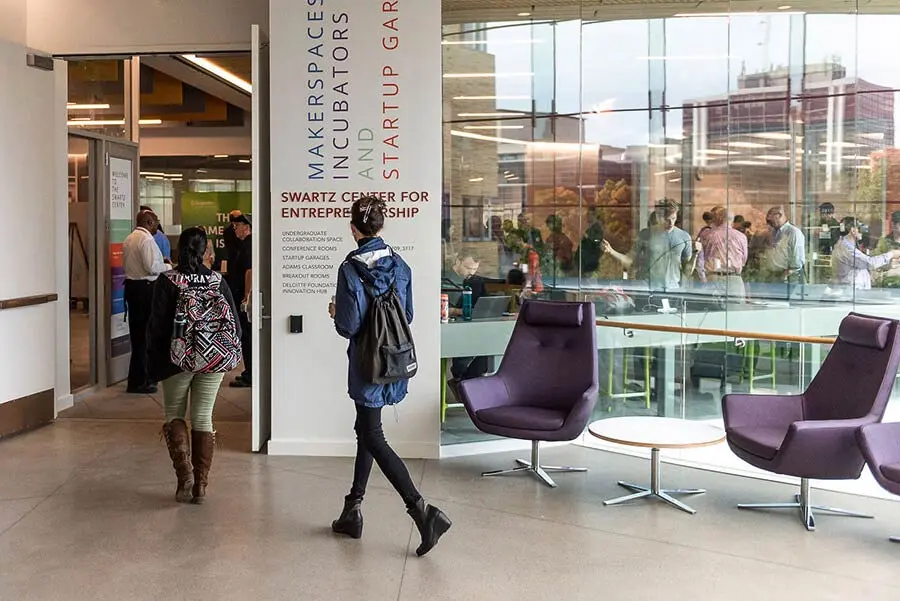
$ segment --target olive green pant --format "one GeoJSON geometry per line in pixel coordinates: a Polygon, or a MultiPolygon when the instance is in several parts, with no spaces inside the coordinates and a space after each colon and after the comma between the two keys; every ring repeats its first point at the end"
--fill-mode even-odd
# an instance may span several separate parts
{"type": "Polygon", "coordinates": [[[163,381],[165,420],[167,424],[175,419],[185,419],[187,412],[188,398],[190,395],[190,415],[191,429],[200,432],[213,432],[212,416],[217,394],[225,375],[221,373],[203,374],[182,373],[171,377],[163,381]]]}

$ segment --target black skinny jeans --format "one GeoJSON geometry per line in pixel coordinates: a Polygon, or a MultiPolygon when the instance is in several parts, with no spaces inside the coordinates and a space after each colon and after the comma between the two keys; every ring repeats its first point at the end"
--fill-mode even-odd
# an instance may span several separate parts
{"type": "Polygon", "coordinates": [[[355,425],[357,437],[357,453],[355,463],[353,484],[347,500],[362,501],[365,494],[369,477],[374,460],[401,497],[408,509],[413,507],[421,498],[403,461],[388,444],[384,435],[381,418],[382,408],[367,408],[356,403],[357,415],[355,425]]]}

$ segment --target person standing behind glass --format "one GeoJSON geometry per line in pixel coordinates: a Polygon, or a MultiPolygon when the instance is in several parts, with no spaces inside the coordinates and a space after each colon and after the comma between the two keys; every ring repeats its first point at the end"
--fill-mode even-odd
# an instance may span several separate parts
{"type": "MultiPolygon", "coordinates": [[[[879,239],[875,249],[875,254],[883,254],[893,250],[900,249],[900,211],[896,211],[891,214],[891,229],[889,234],[879,239]]],[[[888,288],[900,288],[900,268],[891,269],[885,268],[879,271],[879,285],[888,288]]]]}
{"type": "Polygon", "coordinates": [[[600,265],[600,260],[603,253],[602,246],[603,248],[604,232],[603,225],[598,218],[596,208],[590,206],[587,212],[587,227],[582,237],[577,253],[576,263],[580,266],[582,278],[595,277],[600,265]]]}
{"type": "Polygon", "coordinates": [[[717,206],[711,210],[711,227],[702,234],[701,241],[704,253],[704,263],[702,267],[707,281],[715,285],[716,289],[725,294],[728,299],[742,303],[746,295],[741,273],[748,259],[748,241],[746,235],[732,228],[727,221],[727,211],[723,206],[717,206]]]}
{"type": "Polygon", "coordinates": [[[766,220],[773,233],[772,240],[772,246],[765,257],[763,268],[765,279],[770,282],[783,282],[792,285],[804,282],[805,250],[805,237],[801,230],[789,222],[784,207],[776,206],[768,211],[766,220]]]}
{"type": "Polygon", "coordinates": [[[655,223],[640,232],[631,253],[627,255],[617,252],[605,239],[603,243],[603,251],[609,254],[627,269],[635,265],[638,279],[648,280],[651,289],[675,289],[682,286],[682,281],[688,279],[696,267],[697,260],[702,249],[700,242],[692,242],[690,235],[675,225],[678,218],[678,206],[672,201],[664,201],[655,212],[655,223]]]}
{"type": "Polygon", "coordinates": [[[840,228],[845,234],[832,249],[832,255],[833,279],[835,283],[849,286],[857,290],[866,290],[871,289],[871,279],[869,271],[890,265],[891,261],[900,258],[900,249],[894,249],[878,255],[870,256],[861,251],[858,247],[861,237],[860,224],[854,217],[845,217],[841,222],[840,228]]]}

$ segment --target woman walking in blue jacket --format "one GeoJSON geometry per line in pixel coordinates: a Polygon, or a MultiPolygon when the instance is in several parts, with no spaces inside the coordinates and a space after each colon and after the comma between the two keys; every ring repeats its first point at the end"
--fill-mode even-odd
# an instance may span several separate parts
{"type": "Polygon", "coordinates": [[[386,441],[382,426],[381,414],[383,407],[400,403],[407,395],[407,379],[384,385],[367,382],[359,368],[357,338],[364,328],[369,306],[368,289],[377,296],[396,290],[409,323],[413,318],[412,277],[410,268],[379,236],[384,225],[387,209],[385,201],[374,196],[366,196],[353,203],[351,213],[351,232],[359,248],[350,253],[339,269],[336,300],[328,307],[338,334],[349,340],[348,391],[356,406],[355,428],[357,444],[353,483],[340,516],[332,525],[333,532],[357,538],[361,538],[363,523],[361,506],[374,460],[403,500],[421,535],[421,543],[416,552],[420,557],[430,551],[451,525],[449,518],[438,508],[426,504],[414,484],[404,463],[386,441]]]}

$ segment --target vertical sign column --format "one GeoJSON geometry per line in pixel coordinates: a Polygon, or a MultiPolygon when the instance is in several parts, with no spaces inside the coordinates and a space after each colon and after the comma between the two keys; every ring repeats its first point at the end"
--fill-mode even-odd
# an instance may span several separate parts
{"type": "Polygon", "coordinates": [[[125,313],[124,291],[125,277],[123,262],[123,244],[132,229],[133,185],[133,168],[131,160],[109,157],[110,239],[110,255],[111,281],[110,285],[111,301],[110,343],[111,357],[117,357],[127,354],[130,350],[130,342],[128,326],[125,313]]]}
{"type": "Polygon", "coordinates": [[[366,194],[376,194],[387,201],[388,210],[384,238],[412,266],[416,315],[413,325],[420,368],[410,387],[410,396],[401,406],[399,423],[389,424],[398,449],[410,456],[435,456],[439,449],[439,307],[442,134],[440,24],[441,0],[305,0],[271,0],[270,4],[271,44],[272,148],[273,430],[270,452],[288,454],[351,454],[355,451],[352,402],[347,396],[346,342],[337,337],[327,313],[328,300],[335,294],[337,271],[347,254],[356,248],[349,229],[352,202],[366,194]],[[303,333],[288,334],[289,316],[303,316],[303,333]]]}

